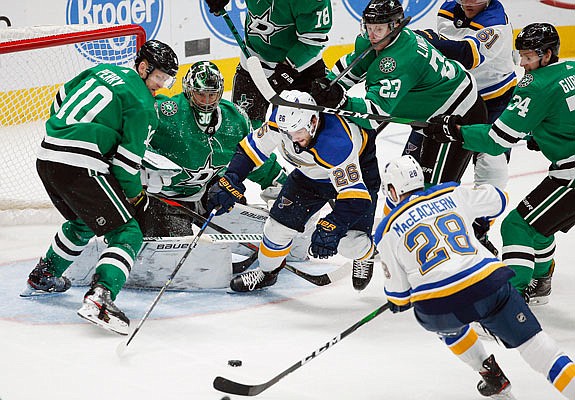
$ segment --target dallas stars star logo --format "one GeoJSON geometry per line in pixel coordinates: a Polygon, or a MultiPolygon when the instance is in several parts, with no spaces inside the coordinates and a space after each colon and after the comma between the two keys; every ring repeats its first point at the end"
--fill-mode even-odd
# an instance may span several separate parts
{"type": "Polygon", "coordinates": [[[261,38],[266,44],[270,44],[270,38],[277,33],[283,30],[287,29],[288,25],[280,25],[276,24],[270,20],[271,9],[270,7],[263,15],[259,16],[255,15],[248,11],[250,22],[247,27],[247,31],[249,36],[257,36],[261,38]]]}
{"type": "Polygon", "coordinates": [[[389,73],[395,70],[396,66],[396,64],[395,60],[391,57],[385,57],[380,61],[379,66],[380,70],[384,73],[389,73]]]}
{"type": "Polygon", "coordinates": [[[222,166],[218,167],[212,165],[212,155],[210,154],[203,166],[195,170],[183,167],[183,171],[188,177],[179,182],[174,186],[203,186],[207,183],[223,168],[222,166]]]}

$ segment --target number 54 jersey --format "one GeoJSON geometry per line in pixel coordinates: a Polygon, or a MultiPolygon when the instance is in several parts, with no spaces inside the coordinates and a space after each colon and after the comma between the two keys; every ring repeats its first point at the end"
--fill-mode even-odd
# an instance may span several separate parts
{"type": "Polygon", "coordinates": [[[506,195],[491,185],[482,185],[476,188],[466,187],[450,182],[416,192],[396,206],[382,221],[376,230],[375,237],[386,275],[385,292],[391,304],[400,310],[411,305],[428,314],[439,314],[447,312],[456,304],[471,303],[488,295],[502,285],[512,276],[512,272],[498,259],[493,256],[475,237],[471,228],[474,219],[482,216],[494,218],[503,212],[507,203],[506,195]]]}

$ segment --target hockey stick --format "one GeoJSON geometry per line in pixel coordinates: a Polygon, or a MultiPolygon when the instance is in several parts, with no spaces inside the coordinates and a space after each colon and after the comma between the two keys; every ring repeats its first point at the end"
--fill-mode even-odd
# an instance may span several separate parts
{"type": "Polygon", "coordinates": [[[372,50],[376,47],[382,44],[384,41],[389,40],[389,42],[393,41],[395,38],[401,31],[410,21],[412,17],[408,16],[402,20],[400,24],[394,30],[389,32],[386,36],[377,42],[366,49],[361,53],[343,70],[330,82],[329,87],[333,86],[337,81],[341,79],[358,63],[372,50]]]}
{"type": "Polygon", "coordinates": [[[117,353],[120,357],[124,353],[127,348],[148,317],[159,301],[161,297],[171,283],[178,271],[179,271],[191,252],[196,246],[200,238],[212,219],[215,215],[217,211],[215,208],[208,216],[203,225],[186,251],[178,263],[168,279],[136,327],[129,336],[125,343],[121,343],[117,348],[117,353]]]}
{"type": "Polygon", "coordinates": [[[224,8],[220,13],[227,25],[235,39],[238,45],[246,58],[249,58],[251,55],[244,41],[239,34],[233,22],[227,13],[224,8]]]}
{"type": "MultiPolygon", "coordinates": [[[[311,283],[317,286],[324,286],[339,280],[349,275],[350,263],[346,263],[333,271],[319,275],[312,275],[298,269],[286,263],[282,267],[311,283]]],[[[187,214],[200,221],[205,222],[206,218],[180,203],[170,199],[163,198],[153,194],[147,194],[169,205],[179,208],[183,213],[187,214]]],[[[230,231],[214,223],[209,222],[208,226],[220,233],[227,234],[231,234],[230,231]]],[[[253,262],[257,258],[258,246],[251,243],[240,243],[241,245],[256,252],[250,257],[254,257],[253,262]]]]}
{"type": "Polygon", "coordinates": [[[284,99],[277,94],[268,81],[266,77],[260,61],[257,57],[251,56],[247,61],[247,67],[251,77],[257,87],[267,101],[278,106],[284,106],[301,109],[305,109],[330,114],[366,119],[370,119],[383,122],[392,122],[402,124],[407,124],[417,128],[423,128],[428,126],[429,123],[405,118],[386,116],[375,114],[358,112],[303,103],[290,102],[284,99]]]}
{"type": "MultiPolygon", "coordinates": [[[[258,242],[262,240],[263,236],[261,233],[242,233],[238,234],[205,234],[200,238],[200,242],[211,243],[241,243],[258,242]]],[[[147,243],[169,241],[177,241],[180,243],[190,243],[194,240],[195,236],[180,236],[176,237],[144,237],[144,242],[147,243]]]]}
{"type": "Polygon", "coordinates": [[[232,381],[226,378],[218,376],[213,380],[213,387],[217,390],[231,394],[246,396],[255,396],[267,389],[292,372],[296,370],[330,348],[368,322],[372,320],[389,308],[389,303],[385,303],[368,315],[338,335],[333,338],[304,358],[291,366],[265,383],[256,385],[248,385],[232,381]]]}

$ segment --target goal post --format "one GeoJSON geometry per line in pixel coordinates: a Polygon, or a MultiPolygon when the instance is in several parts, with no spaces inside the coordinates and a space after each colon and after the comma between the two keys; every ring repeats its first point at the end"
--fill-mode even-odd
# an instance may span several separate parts
{"type": "Polygon", "coordinates": [[[0,225],[42,222],[52,219],[56,213],[36,172],[35,162],[38,149],[45,133],[44,124],[49,115],[49,108],[59,87],[82,71],[98,64],[106,63],[132,67],[137,51],[146,40],[145,30],[140,25],[130,24],[126,25],[79,25],[41,26],[0,29],[0,116],[0,225]]]}

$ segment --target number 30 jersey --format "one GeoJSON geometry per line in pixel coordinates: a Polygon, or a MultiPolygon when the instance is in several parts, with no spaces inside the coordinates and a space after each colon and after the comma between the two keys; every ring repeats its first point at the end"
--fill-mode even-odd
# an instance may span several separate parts
{"type": "Polygon", "coordinates": [[[467,304],[486,296],[502,285],[494,285],[494,279],[502,284],[513,274],[501,261],[493,256],[475,237],[471,227],[474,219],[483,216],[494,218],[503,212],[507,203],[506,195],[492,185],[482,185],[476,188],[466,187],[450,182],[417,192],[397,205],[382,221],[376,230],[375,237],[386,275],[385,292],[390,303],[399,308],[413,305],[428,314],[439,314],[447,311],[455,300],[460,304],[467,304]]]}

